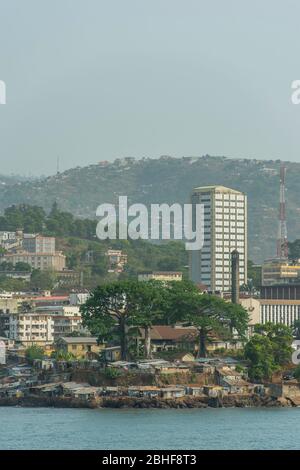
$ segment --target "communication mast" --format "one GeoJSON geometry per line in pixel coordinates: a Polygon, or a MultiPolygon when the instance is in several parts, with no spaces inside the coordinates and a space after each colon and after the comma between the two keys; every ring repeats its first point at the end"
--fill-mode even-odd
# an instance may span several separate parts
{"type": "Polygon", "coordinates": [[[278,235],[277,242],[277,257],[283,259],[288,259],[288,243],[287,234],[286,213],[285,190],[285,183],[286,167],[282,163],[280,170],[280,194],[279,217],[278,235]]]}

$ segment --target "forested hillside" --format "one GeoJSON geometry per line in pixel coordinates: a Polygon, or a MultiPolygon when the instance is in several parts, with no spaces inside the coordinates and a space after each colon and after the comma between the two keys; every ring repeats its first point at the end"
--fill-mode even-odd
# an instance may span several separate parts
{"type": "MultiPolygon", "coordinates": [[[[32,181],[0,185],[0,210],[14,204],[25,203],[41,206],[49,212],[55,200],[61,209],[66,210],[81,218],[93,218],[98,205],[105,202],[117,202],[119,195],[128,195],[129,203],[140,202],[147,204],[160,203],[188,202],[192,187],[213,184],[221,184],[245,192],[248,197],[249,258],[259,263],[264,258],[275,254],[276,248],[278,202],[279,198],[279,160],[269,161],[246,159],[231,159],[223,157],[199,157],[174,158],[165,156],[158,159],[118,159],[112,163],[104,162],[86,167],[72,169],[57,175],[32,181]]],[[[300,221],[298,216],[300,209],[300,194],[299,190],[300,164],[287,162],[287,202],[288,234],[291,241],[299,237],[300,229],[300,221]]]]}

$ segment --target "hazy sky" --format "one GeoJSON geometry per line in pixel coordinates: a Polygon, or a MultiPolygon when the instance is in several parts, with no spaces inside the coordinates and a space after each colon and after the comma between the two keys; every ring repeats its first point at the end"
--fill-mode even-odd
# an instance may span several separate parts
{"type": "Polygon", "coordinates": [[[300,78],[299,30],[300,4],[298,0],[51,0],[0,0],[0,78],[7,84],[7,105],[0,105],[0,173],[42,174],[55,172],[58,154],[62,170],[123,156],[156,157],[165,154],[177,156],[206,154],[275,159],[300,160],[300,105],[291,105],[291,81],[300,78]]]}

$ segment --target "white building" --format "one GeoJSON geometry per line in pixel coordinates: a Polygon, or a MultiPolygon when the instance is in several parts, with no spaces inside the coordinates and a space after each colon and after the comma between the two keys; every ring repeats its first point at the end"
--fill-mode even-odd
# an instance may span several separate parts
{"type": "Polygon", "coordinates": [[[50,344],[53,342],[54,325],[53,319],[51,315],[35,313],[24,313],[20,314],[13,314],[9,315],[8,326],[8,337],[25,345],[37,344],[41,345],[50,344]]]}
{"type": "Polygon", "coordinates": [[[87,291],[76,291],[71,292],[69,297],[70,303],[70,305],[74,305],[75,306],[84,304],[89,298],[90,297],[90,293],[87,291]]]}
{"type": "Polygon", "coordinates": [[[49,306],[37,307],[34,312],[20,313],[14,313],[6,316],[5,327],[7,337],[25,345],[37,344],[42,346],[53,343],[58,338],[67,335],[76,331],[80,332],[83,331],[81,315],[78,306],[49,306]]]}
{"type": "Polygon", "coordinates": [[[202,249],[198,251],[191,251],[189,263],[190,273],[190,279],[196,283],[200,283],[206,285],[209,290],[227,292],[231,290],[231,252],[236,249],[239,253],[239,277],[241,285],[247,282],[247,198],[245,194],[235,190],[222,186],[207,186],[194,189],[191,198],[192,204],[204,204],[204,245],[202,249]]]}
{"type": "Polygon", "coordinates": [[[300,300],[280,300],[260,299],[260,322],[264,324],[264,323],[271,322],[276,324],[281,323],[287,326],[292,326],[296,320],[300,320],[300,300]]]}
{"type": "Polygon", "coordinates": [[[182,272],[168,271],[155,271],[153,272],[146,272],[138,274],[138,280],[141,281],[146,281],[155,280],[164,282],[177,281],[182,281],[183,276],[182,272]]]}
{"type": "Polygon", "coordinates": [[[282,299],[278,300],[249,298],[240,299],[241,305],[248,311],[249,317],[249,327],[252,333],[255,324],[265,324],[270,322],[276,324],[283,324],[287,326],[292,327],[295,321],[300,319],[300,300],[290,300],[282,299]]]}

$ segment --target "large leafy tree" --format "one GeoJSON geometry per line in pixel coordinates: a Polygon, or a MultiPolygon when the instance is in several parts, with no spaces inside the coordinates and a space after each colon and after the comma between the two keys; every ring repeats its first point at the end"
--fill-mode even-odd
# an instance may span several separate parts
{"type": "Polygon", "coordinates": [[[255,333],[246,345],[245,350],[245,356],[250,362],[249,375],[252,380],[258,380],[260,381],[270,379],[274,372],[278,371],[283,366],[287,364],[291,361],[292,351],[293,351],[291,346],[293,338],[291,328],[281,324],[265,323],[267,324],[255,325],[255,333]]]}
{"type": "Polygon", "coordinates": [[[233,339],[236,337],[244,337],[247,329],[248,321],[248,315],[246,311],[243,307],[225,301],[221,298],[216,296],[201,293],[198,288],[186,280],[185,282],[174,282],[170,287],[168,311],[168,319],[174,322],[179,321],[187,325],[193,326],[197,329],[199,346],[197,354],[201,357],[207,356],[207,344],[211,335],[215,335],[224,339],[233,339]]]}
{"type": "Polygon", "coordinates": [[[267,336],[255,334],[245,346],[245,357],[250,361],[249,374],[250,379],[256,381],[260,381],[267,380],[271,378],[274,372],[278,371],[278,365],[276,365],[273,354],[273,348],[271,340],[267,336]]]}
{"type": "Polygon", "coordinates": [[[164,309],[163,320],[164,324],[169,325],[173,325],[177,323],[186,320],[186,315],[189,310],[190,306],[189,304],[195,296],[198,296],[200,292],[194,283],[186,280],[181,281],[171,281],[167,283],[167,293],[165,305],[164,309]]]}
{"type": "Polygon", "coordinates": [[[42,271],[37,269],[32,272],[30,284],[31,288],[35,289],[44,290],[49,290],[53,289],[56,283],[56,275],[54,271],[48,270],[42,271]]]}
{"type": "Polygon", "coordinates": [[[92,333],[98,336],[99,340],[111,340],[118,336],[121,348],[121,359],[127,360],[128,342],[128,330],[133,322],[133,311],[131,303],[131,293],[132,287],[130,282],[125,281],[115,282],[99,286],[95,289],[91,296],[81,308],[82,313],[83,323],[92,333]]]}
{"type": "Polygon", "coordinates": [[[189,312],[187,312],[187,319],[189,323],[197,328],[198,332],[199,345],[198,354],[201,358],[207,356],[207,343],[211,335],[214,335],[225,340],[233,340],[237,337],[244,338],[248,323],[248,314],[241,306],[229,303],[218,297],[206,294],[195,296],[193,303],[189,312]]]}
{"type": "Polygon", "coordinates": [[[277,364],[280,366],[287,364],[291,361],[291,356],[293,351],[292,346],[293,337],[291,328],[283,324],[275,324],[270,322],[262,325],[256,325],[255,332],[261,335],[267,336],[270,340],[273,348],[273,354],[276,365],[277,364]]]}
{"type": "Polygon", "coordinates": [[[167,296],[167,290],[163,283],[155,280],[150,281],[136,282],[132,283],[132,304],[134,311],[134,324],[143,329],[144,331],[144,351],[146,358],[151,357],[151,329],[153,325],[161,321],[166,304],[167,296]]]}
{"type": "Polygon", "coordinates": [[[117,337],[120,343],[122,360],[126,360],[128,355],[128,344],[131,332],[138,327],[143,328],[145,332],[145,353],[148,358],[151,354],[151,344],[150,333],[152,325],[162,316],[162,311],[164,303],[164,290],[162,284],[158,282],[119,281],[100,286],[95,289],[92,295],[82,307],[83,324],[93,333],[98,336],[100,340],[111,340],[117,337]]]}

